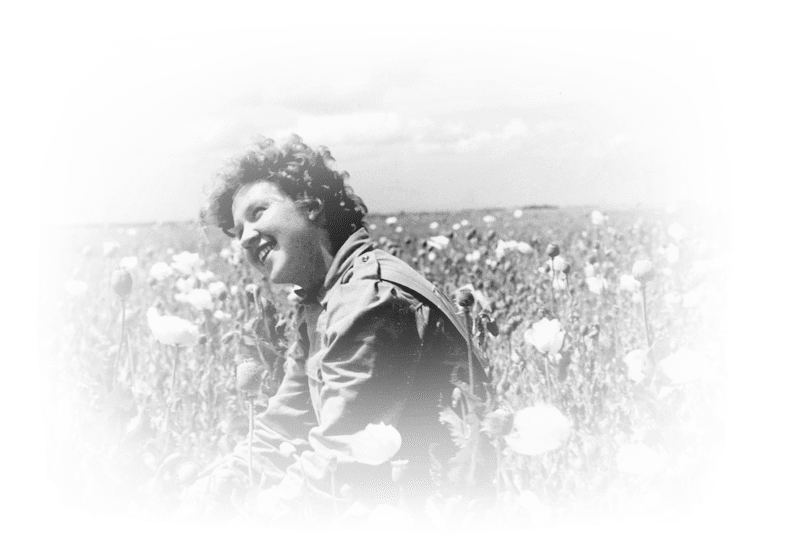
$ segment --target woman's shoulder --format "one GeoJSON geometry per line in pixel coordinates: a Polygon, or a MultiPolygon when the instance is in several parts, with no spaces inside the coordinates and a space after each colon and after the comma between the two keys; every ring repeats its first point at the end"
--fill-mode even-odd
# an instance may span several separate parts
{"type": "Polygon", "coordinates": [[[403,261],[380,249],[372,248],[360,252],[353,260],[351,265],[330,289],[324,298],[323,302],[329,312],[343,308],[348,310],[369,307],[381,302],[404,302],[417,308],[423,302],[412,286],[404,285],[393,273],[402,272],[407,279],[418,278],[417,286],[423,284],[432,285],[403,261]]]}

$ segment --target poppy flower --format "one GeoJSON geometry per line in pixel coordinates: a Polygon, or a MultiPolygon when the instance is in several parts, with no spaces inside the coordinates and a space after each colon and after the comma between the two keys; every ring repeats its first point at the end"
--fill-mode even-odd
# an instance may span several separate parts
{"type": "Polygon", "coordinates": [[[150,269],[149,274],[151,278],[158,281],[162,281],[168,277],[174,274],[174,269],[164,262],[156,262],[150,269]]]}
{"type": "Polygon", "coordinates": [[[624,357],[623,361],[627,368],[628,377],[632,380],[637,383],[641,382],[644,378],[647,364],[647,355],[646,351],[637,349],[630,352],[624,357]]]}
{"type": "Polygon", "coordinates": [[[565,331],[561,329],[561,324],[558,320],[542,319],[525,332],[523,336],[526,343],[535,347],[542,353],[556,354],[562,347],[565,335],[565,331]]]}
{"type": "Polygon", "coordinates": [[[65,283],[65,288],[68,294],[75,297],[84,295],[89,287],[86,282],[75,280],[70,280],[65,283]]]}
{"type": "Polygon", "coordinates": [[[196,344],[199,338],[199,330],[197,326],[186,320],[175,316],[167,315],[163,316],[159,314],[155,307],[150,307],[147,312],[147,318],[148,324],[156,339],[163,344],[170,345],[175,345],[192,346],[196,344]]]}
{"type": "Polygon", "coordinates": [[[624,274],[620,278],[619,288],[623,291],[632,293],[636,293],[640,291],[641,283],[635,279],[632,275],[624,274]]]}
{"type": "MultiPolygon", "coordinates": [[[[351,458],[357,462],[374,466],[380,465],[392,459],[399,450],[402,443],[401,434],[391,425],[387,425],[382,422],[378,424],[371,423],[362,430],[349,436],[337,436],[336,440],[345,442],[349,446],[351,458]]],[[[311,439],[312,447],[315,441],[311,439]]]]}
{"type": "Polygon", "coordinates": [[[430,246],[438,250],[441,250],[449,245],[450,239],[443,235],[436,235],[438,236],[431,237],[426,241],[430,246]]]}
{"type": "Polygon", "coordinates": [[[643,443],[637,443],[623,445],[618,452],[616,458],[617,467],[619,471],[629,474],[643,476],[649,476],[654,474],[661,470],[664,465],[664,461],[658,453],[643,443]]]}
{"type": "Polygon", "coordinates": [[[595,294],[602,294],[602,292],[608,288],[608,283],[606,279],[602,277],[590,277],[586,279],[586,283],[590,291],[595,294]]]}
{"type": "Polygon", "coordinates": [[[173,260],[171,267],[184,275],[192,275],[194,271],[200,268],[205,263],[198,253],[192,253],[185,251],[173,256],[173,260]]]}
{"type": "Polygon", "coordinates": [[[513,451],[526,455],[538,455],[560,447],[570,434],[571,422],[553,405],[545,404],[540,404],[532,407],[528,407],[514,414],[513,432],[504,438],[506,442],[513,451]]]}
{"type": "Polygon", "coordinates": [[[194,307],[199,310],[211,310],[214,308],[212,296],[210,292],[206,289],[198,288],[197,289],[193,289],[186,294],[185,301],[194,307]]]}

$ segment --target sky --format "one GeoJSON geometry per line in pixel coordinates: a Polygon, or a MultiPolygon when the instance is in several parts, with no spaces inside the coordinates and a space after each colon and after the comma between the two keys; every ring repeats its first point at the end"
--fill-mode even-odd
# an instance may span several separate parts
{"type": "Polygon", "coordinates": [[[39,166],[51,223],[137,223],[195,218],[217,173],[258,135],[278,139],[295,132],[312,146],[327,145],[355,191],[373,212],[424,211],[482,207],[508,208],[536,204],[611,206],[665,206],[685,199],[707,203],[718,200],[720,112],[716,104],[719,91],[713,60],[697,37],[663,29],[608,29],[364,24],[307,26],[276,23],[259,27],[137,29],[74,34],[62,42],[49,44],[53,72],[46,162],[39,166]]]}

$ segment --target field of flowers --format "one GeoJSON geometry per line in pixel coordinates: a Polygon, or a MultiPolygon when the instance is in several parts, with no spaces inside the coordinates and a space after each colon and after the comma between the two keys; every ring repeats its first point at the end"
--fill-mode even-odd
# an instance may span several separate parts
{"type": "MultiPolygon", "coordinates": [[[[588,209],[534,209],[370,215],[370,233],[387,250],[408,262],[450,295],[469,284],[476,301],[470,312],[476,341],[489,360],[494,400],[477,409],[471,421],[450,418],[452,432],[462,443],[481,429],[498,449],[494,503],[477,514],[469,501],[455,497],[431,499],[425,511],[433,525],[547,525],[591,518],[650,517],[670,519],[687,515],[706,490],[724,443],[725,372],[722,345],[726,240],[720,219],[690,207],[670,211],[637,209],[604,212],[588,209]]],[[[151,225],[59,228],[48,233],[56,242],[41,267],[40,333],[45,335],[43,371],[47,381],[48,473],[67,506],[141,518],[176,519],[182,494],[212,461],[227,453],[249,433],[249,407],[261,411],[280,380],[280,356],[291,336],[294,306],[292,288],[269,288],[245,263],[236,244],[216,230],[189,222],[151,225]],[[237,367],[250,359],[269,366],[253,400],[237,386],[237,367]]],[[[403,524],[402,504],[370,510],[354,503],[340,517],[403,524]]],[[[242,505],[238,520],[269,524],[269,510],[256,487],[242,505]]]]}

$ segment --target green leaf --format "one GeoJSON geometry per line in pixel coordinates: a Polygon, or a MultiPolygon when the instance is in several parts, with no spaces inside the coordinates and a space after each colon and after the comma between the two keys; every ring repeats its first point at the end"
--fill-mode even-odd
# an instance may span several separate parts
{"type": "Polygon", "coordinates": [[[463,449],[469,441],[470,435],[470,431],[469,427],[451,408],[447,407],[440,411],[439,416],[440,422],[447,427],[453,441],[458,447],[463,449]]]}

